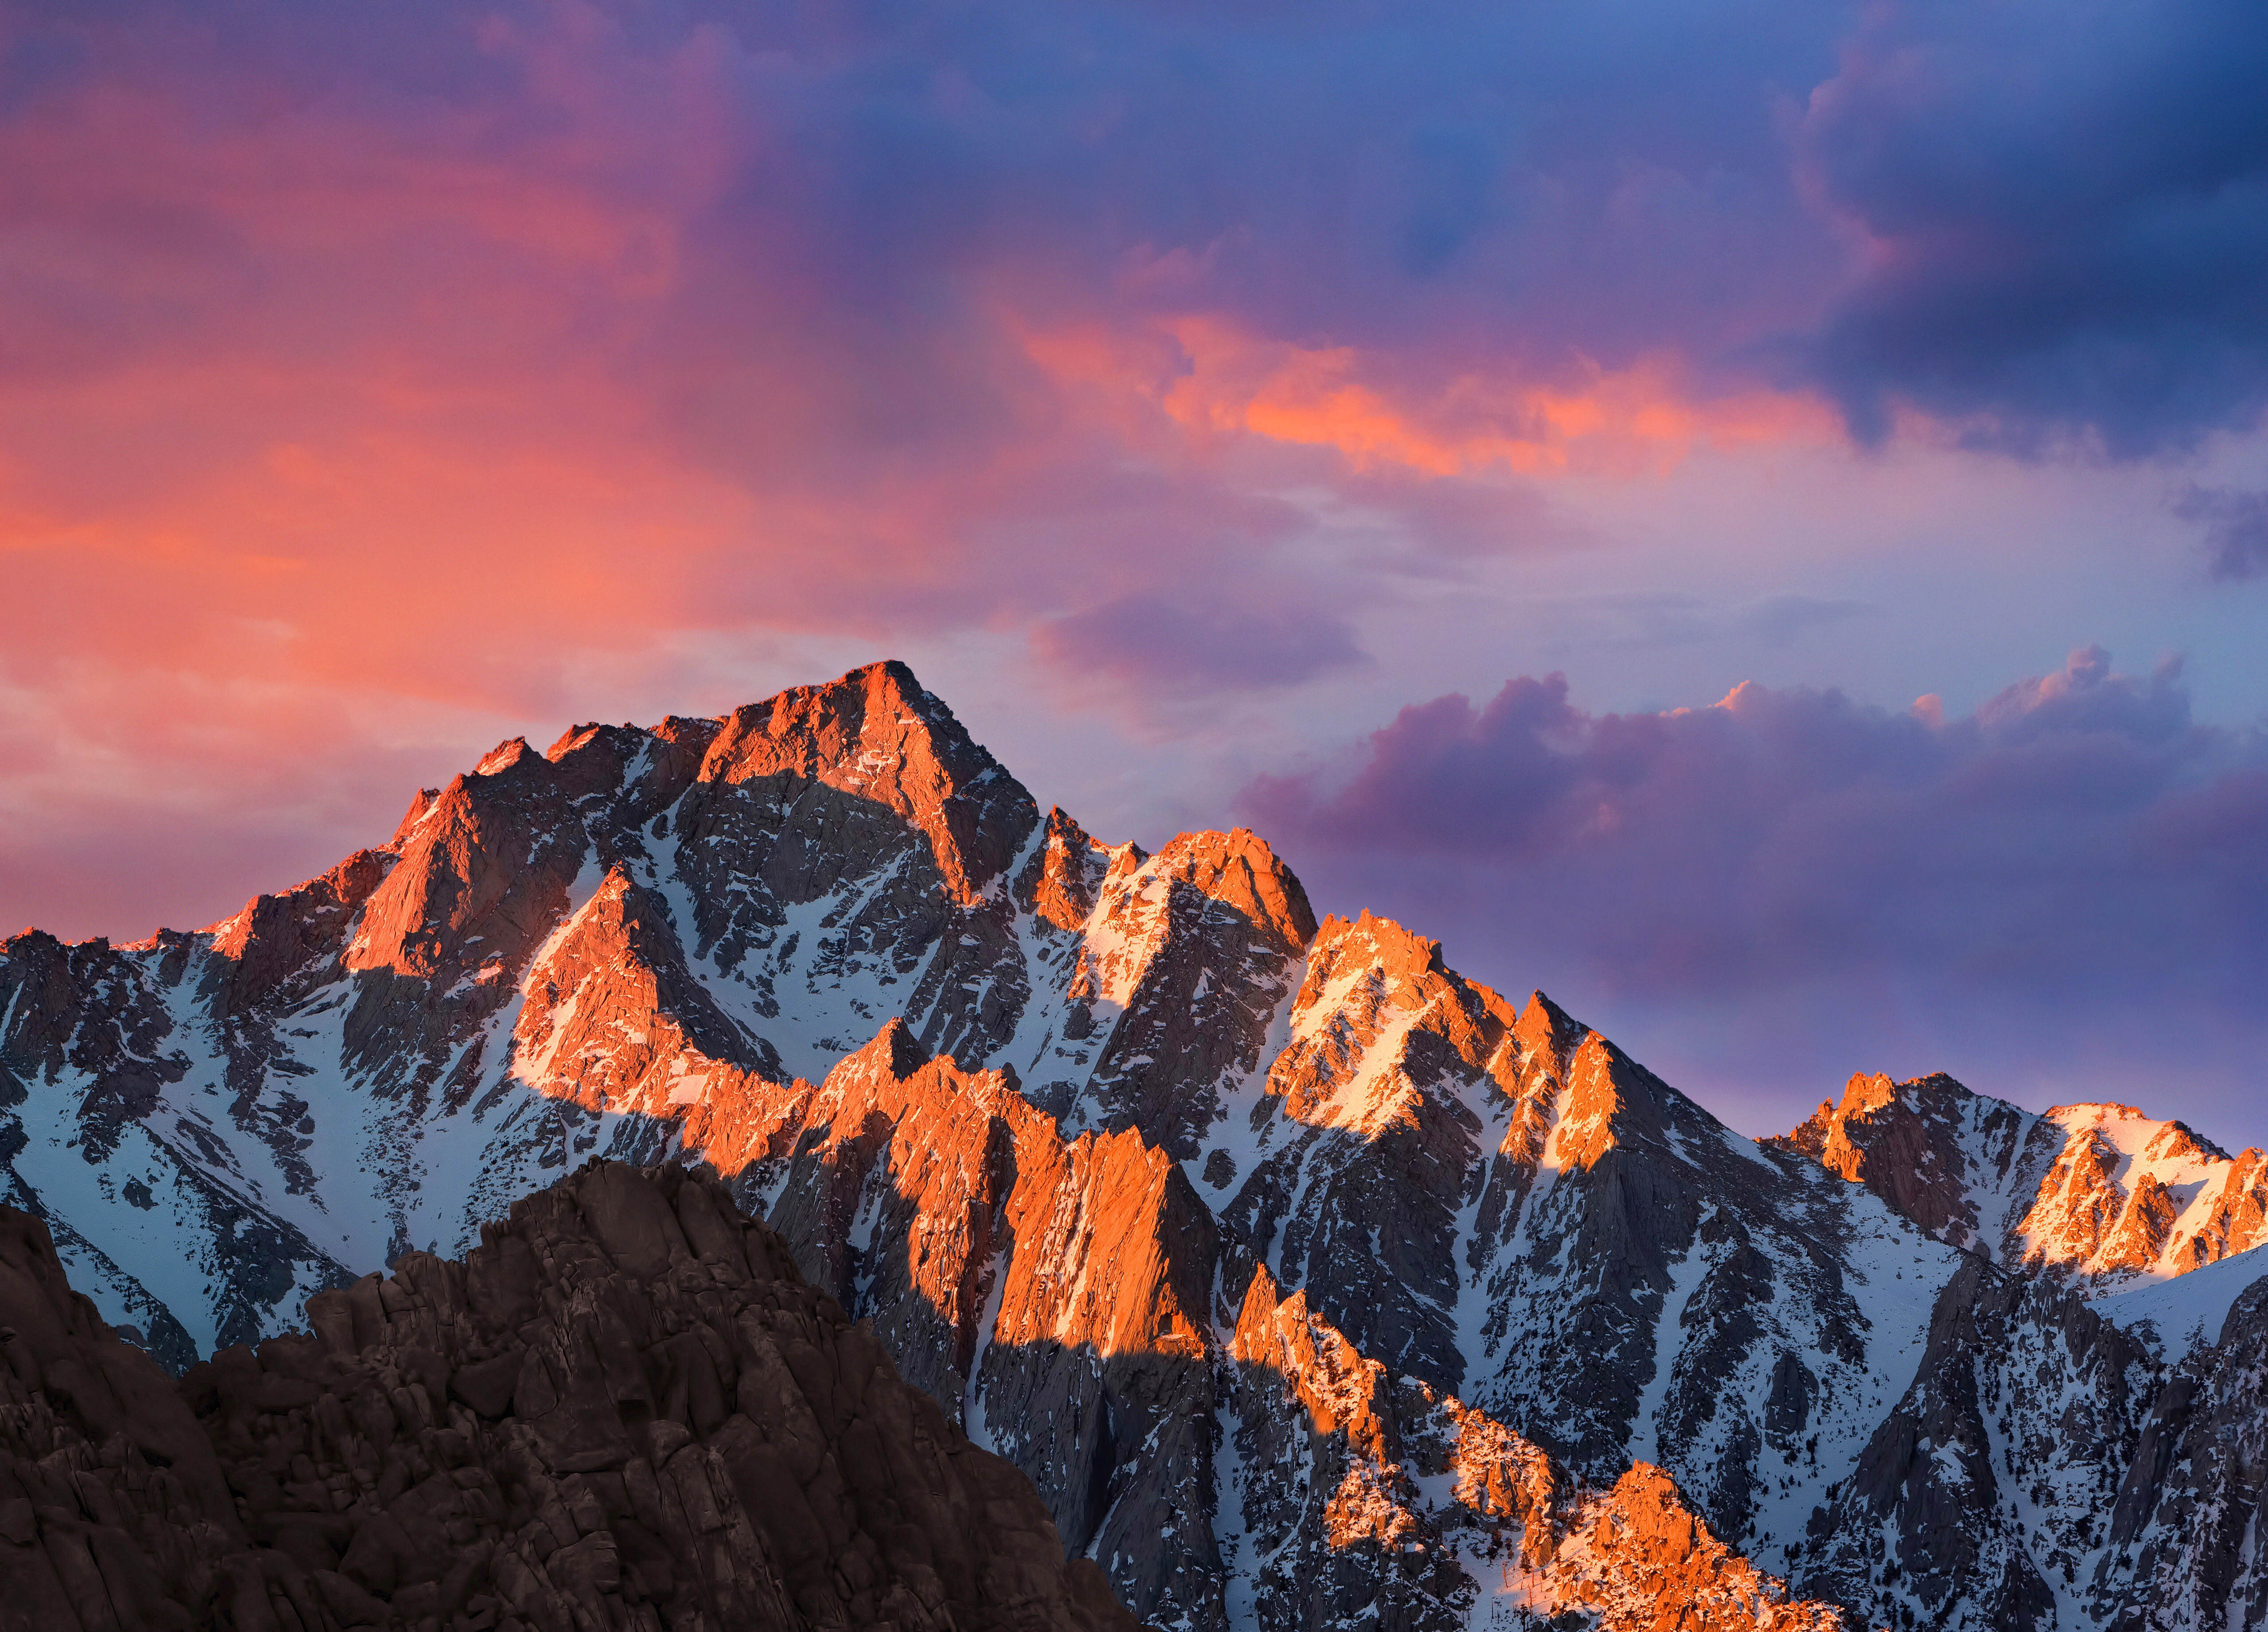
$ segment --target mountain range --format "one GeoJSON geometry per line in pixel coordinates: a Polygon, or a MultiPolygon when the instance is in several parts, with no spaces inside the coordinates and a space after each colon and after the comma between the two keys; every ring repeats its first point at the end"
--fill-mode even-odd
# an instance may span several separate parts
{"type": "Polygon", "coordinates": [[[392,840],[203,930],[69,945],[30,930],[0,945],[0,1176],[104,1321],[174,1374],[304,1326],[323,1296],[402,1265],[461,1260],[528,1194],[615,1164],[711,1173],[960,1436],[1021,1470],[1060,1539],[1144,1622],[1168,1628],[1758,1627],[2215,1628],[2268,1622],[2258,1509],[2268,1466],[2268,1161],[2116,1104],[2029,1112],[1944,1077],[1862,1077],[1784,1137],[1744,1138],[1538,992],[1515,1002],[1455,973],[1435,942],[1370,915],[1317,919],[1291,870],[1250,832],[1184,834],[1150,855],[1038,805],[902,665],[882,663],[717,717],[571,728],[542,754],[516,739],[412,803],[392,840]]]}

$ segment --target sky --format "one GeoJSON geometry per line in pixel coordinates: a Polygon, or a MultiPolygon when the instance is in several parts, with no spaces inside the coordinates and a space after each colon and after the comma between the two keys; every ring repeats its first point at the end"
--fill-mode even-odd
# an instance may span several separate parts
{"type": "Polygon", "coordinates": [[[0,3],[0,923],[122,940],[210,922],[387,835],[408,801],[511,735],[727,708],[898,656],[1036,793],[1111,841],[1244,822],[1270,839],[1325,912],[1377,911],[1442,940],[1452,966],[1516,996],[1539,986],[1747,1133],[1786,1128],[1853,1072],[1940,1070],[2028,1106],[2109,1098],[2182,1118],[2232,1148],[2268,1139],[2268,11],[2246,0],[1716,0],[849,4],[0,3]]]}

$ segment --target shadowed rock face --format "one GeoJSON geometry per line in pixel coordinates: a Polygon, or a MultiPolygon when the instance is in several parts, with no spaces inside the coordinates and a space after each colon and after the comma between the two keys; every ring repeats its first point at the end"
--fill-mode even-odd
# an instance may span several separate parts
{"type": "MultiPolygon", "coordinates": [[[[2061,1595],[2066,1496],[2050,1492],[2001,1549],[2009,1590],[1974,1588],[1936,1436],[1961,1420],[1993,1445],[1992,1368],[2032,1364],[2070,1383],[2074,1439],[2114,1461],[2154,1386],[2038,1348],[2044,1313],[1939,1318],[1972,1253],[2090,1292],[2219,1261],[2263,1237],[2268,1183],[2258,1152],[2227,1158],[2178,1127],[2097,1105],[2035,1116],[1939,1078],[1864,1078],[1786,1140],[1744,1139],[1539,993],[1518,1003],[1458,974],[1436,942],[1369,915],[1316,921],[1296,878],[1252,833],[1183,834],[1151,856],[1039,807],[902,665],[880,664],[712,719],[573,727],[541,754],[517,739],[415,802],[390,842],[207,930],[119,947],[25,935],[0,948],[0,1182],[48,1219],[60,1259],[103,1312],[170,1366],[297,1325],[312,1296],[379,1268],[475,1250],[482,1222],[587,1157],[706,1162],[782,1232],[806,1276],[860,1320],[942,1416],[1028,1474],[1064,1546],[1092,1556],[1137,1613],[1190,1630],[1380,1618],[1418,1627],[1442,1604],[1504,1608],[1501,1539],[1445,1478],[1450,1430],[1544,1460],[1559,1515],[1631,1488],[1625,1518],[1675,1555],[1801,1576],[1865,1608],[1881,1594],[1872,1557],[1826,1570],[1856,1485],[1904,1493],[1867,1520],[1918,1558],[1951,1626],[2023,1602],[2024,1570],[2061,1595]],[[1248,1460],[1326,1457],[1289,1363],[1239,1354],[1255,1285],[1382,1380],[1378,1437],[1296,1503],[1248,1460]],[[1915,1389],[1982,1364],[1969,1395],[1915,1389]]],[[[2159,1549],[2149,1569],[2209,1584],[2223,1555],[2159,1549]]],[[[2124,1473],[2066,1466],[2071,1491],[2124,1473]]],[[[1556,1614],[1597,1617],[1608,1600],[1565,1599],[1556,1614]]]]}
{"type": "Polygon", "coordinates": [[[2168,1632],[2193,1626],[2268,1624],[2268,1546],[2264,1546],[2259,1514],[2268,1499],[2268,1284],[2257,1284],[2233,1305],[2215,1345],[2192,1352],[2161,1387],[2143,1424],[2110,1517],[2105,1562],[2090,1584],[2115,1632],[2168,1632]]]}
{"type": "Polygon", "coordinates": [[[714,1182],[599,1162],[522,1202],[462,1264],[410,1253],[389,1281],[372,1276],[311,1302],[315,1332],[225,1350],[176,1385],[108,1332],[66,1281],[38,1221],[0,1209],[0,1320],[10,1327],[0,1386],[0,1627],[62,1632],[75,1628],[1135,1628],[1089,1562],[1065,1562],[1059,1539],[1028,1482],[954,1430],[924,1394],[902,1384],[879,1342],[798,1274],[780,1238],[744,1218],[714,1182]]]}
{"type": "Polygon", "coordinates": [[[2151,1344],[2104,1320],[2058,1278],[2008,1274],[1974,1260],[1944,1290],[1933,1315],[1928,1348],[1911,1387],[1869,1444],[1839,1502],[1814,1517],[1814,1544],[1797,1584],[1885,1622],[2024,1629],[2096,1625],[2132,1632],[2259,1625],[2268,1607],[2268,1562],[2252,1518],[2267,1490],[2268,1283],[2236,1298],[2214,1343],[2197,1348],[2170,1369],[2151,1344]]]}

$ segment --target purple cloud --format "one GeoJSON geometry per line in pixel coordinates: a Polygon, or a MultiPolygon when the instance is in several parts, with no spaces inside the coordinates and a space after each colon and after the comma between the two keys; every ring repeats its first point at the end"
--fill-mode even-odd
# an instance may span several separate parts
{"type": "Polygon", "coordinates": [[[1034,650],[1046,663],[1063,670],[1135,683],[1145,690],[1177,694],[1263,688],[1300,683],[1326,672],[1366,662],[1347,622],[1331,614],[1292,606],[1244,607],[1217,599],[1209,588],[1185,595],[1138,594],[1041,623],[1032,634],[1034,650]]]}
{"type": "Polygon", "coordinates": [[[2204,524],[2208,569],[2213,577],[2226,581],[2242,581],[2268,575],[2268,492],[2205,488],[2192,484],[2176,500],[2172,510],[2183,519],[2204,524]]]}
{"type": "MultiPolygon", "coordinates": [[[[1339,767],[1253,782],[1242,802],[1256,827],[1276,836],[1322,908],[1387,909],[1442,937],[1464,967],[1515,986],[1536,982],[1669,1040],[1663,1063],[1719,1081],[1738,1060],[1749,1092],[1790,1108],[1840,1070],[1969,1065],[2010,1092],[2115,1058],[2132,1080],[2162,1071],[2169,1029],[2192,1021],[2200,1046],[2180,1067],[2250,1094],[2268,1030],[2257,996],[2268,974],[2268,741],[2193,723],[2176,664],[2131,677],[2088,647],[2054,674],[2012,685],[1965,718],[1944,720],[1933,698],[1904,715],[1862,705],[1837,692],[1742,685],[1713,708],[1594,717],[1572,703],[1563,679],[1516,679],[1481,708],[1455,695],[1405,709],[1339,767]],[[1710,1036],[1767,1026],[1784,1034],[1766,1048],[1752,1029],[1713,1055],[1710,1036]]],[[[2083,1080],[2047,1098],[2087,1098],[2083,1080]]]]}
{"type": "Polygon", "coordinates": [[[2117,452],[2140,452],[2251,420],[2268,399],[2268,302],[2259,274],[2268,248],[2268,13],[2243,0],[2025,0],[1983,7],[1947,0],[1897,0],[1874,9],[1845,48],[1841,72],[1812,92],[1797,144],[1813,193],[1866,241],[1859,271],[1809,347],[1811,364],[1863,437],[1880,438],[1900,401],[1965,424],[1979,441],[2022,448],[2080,434],[2117,452]]]}

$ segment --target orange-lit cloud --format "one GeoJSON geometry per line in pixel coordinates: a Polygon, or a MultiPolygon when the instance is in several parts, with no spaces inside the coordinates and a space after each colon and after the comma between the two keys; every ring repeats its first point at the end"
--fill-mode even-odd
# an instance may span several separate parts
{"type": "Polygon", "coordinates": [[[1834,413],[1812,396],[1756,389],[1706,395],[1675,357],[1657,354],[1616,371],[1580,362],[1561,379],[1535,379],[1516,364],[1476,361],[1452,373],[1411,377],[1405,364],[1346,346],[1306,346],[1254,334],[1221,317],[1177,317],[1124,338],[1090,327],[1024,335],[1031,357],[1065,386],[1106,401],[1111,393],[1149,405],[1197,443],[1246,434],[1285,445],[1331,450],[1359,472],[1391,468],[1430,478],[1496,474],[1537,479],[1573,473],[1623,476],[1665,474],[1695,452],[1777,444],[1830,445],[1839,435],[1834,413]]]}

